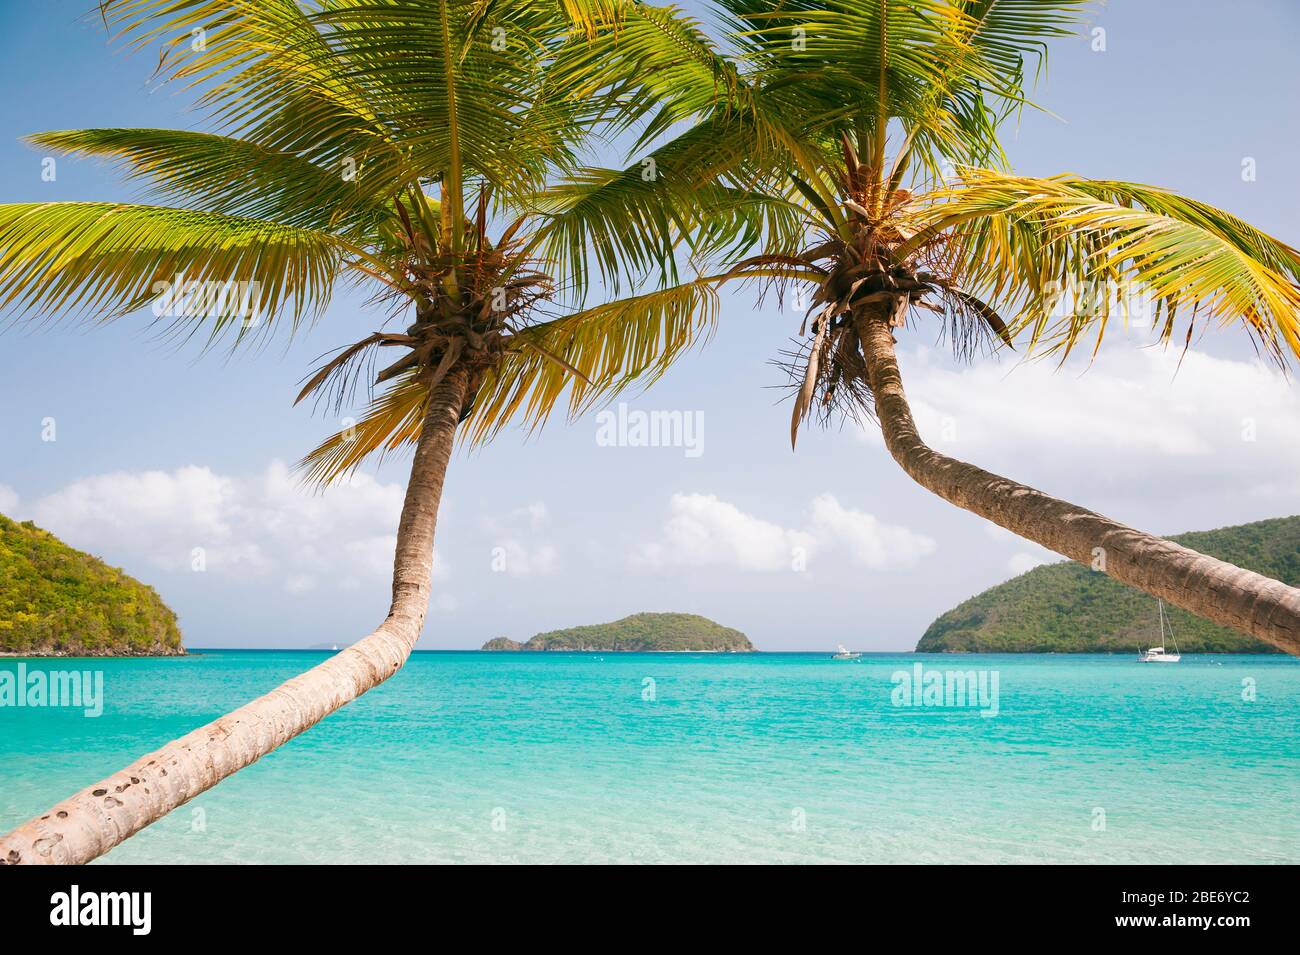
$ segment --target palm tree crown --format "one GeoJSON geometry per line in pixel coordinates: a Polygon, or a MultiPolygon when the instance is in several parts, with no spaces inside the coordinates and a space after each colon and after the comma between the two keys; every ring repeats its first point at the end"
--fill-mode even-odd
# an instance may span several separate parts
{"type": "Polygon", "coordinates": [[[626,29],[603,36],[622,66],[605,74],[611,83],[640,83],[657,96],[645,111],[639,163],[623,170],[585,170],[580,210],[565,227],[604,248],[606,262],[633,259],[649,243],[666,255],[686,248],[700,280],[713,285],[748,280],[772,283],[810,303],[793,368],[797,385],[791,434],[813,409],[871,409],[870,393],[851,317],[864,308],[888,308],[897,327],[937,315],[943,333],[964,356],[983,343],[1065,354],[1090,335],[1097,348],[1111,319],[1139,298],[1151,306],[1159,339],[1188,341],[1209,320],[1240,323],[1266,354],[1279,361],[1300,353],[1300,253],[1228,213],[1161,188],[1072,176],[1031,178],[1011,172],[999,136],[1004,121],[1027,106],[1027,84],[1045,60],[1045,40],[1075,32],[1087,5],[1081,0],[844,0],[773,4],[762,0],[714,0],[723,29],[717,38],[691,19],[664,11],[662,29],[630,38],[626,29]],[[636,215],[652,233],[623,243],[609,224],[636,215]],[[647,160],[668,171],[664,188],[643,188],[635,173],[647,160]]]}
{"type": "Polygon", "coordinates": [[[370,456],[415,441],[431,389],[456,365],[466,368],[468,433],[481,441],[515,418],[533,427],[546,419],[566,392],[574,410],[643,376],[651,379],[694,339],[713,311],[710,290],[666,303],[651,293],[577,309],[594,283],[547,234],[563,231],[566,212],[552,195],[551,182],[575,172],[582,145],[620,106],[618,90],[585,95],[600,64],[585,55],[590,34],[637,9],[625,0],[521,0],[504,5],[464,0],[107,0],[103,19],[135,46],[160,46],[159,75],[194,89],[213,130],[99,129],[47,132],[29,138],[41,148],[114,160],[168,204],[32,203],[0,206],[0,304],[22,311],[118,317],[161,299],[187,307],[161,310],[169,332],[236,345],[317,319],[340,282],[373,289],[404,327],[378,331],[332,355],[301,392],[341,405],[370,371],[381,348],[396,352],[365,385],[381,385],[360,422],[328,439],[304,459],[309,478],[327,483],[370,456]],[[237,294],[197,297],[159,290],[177,283],[233,287],[237,294]]]}

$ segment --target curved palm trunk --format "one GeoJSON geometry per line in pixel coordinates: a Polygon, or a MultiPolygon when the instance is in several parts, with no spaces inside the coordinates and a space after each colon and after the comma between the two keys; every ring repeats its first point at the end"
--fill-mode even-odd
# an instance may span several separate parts
{"type": "Polygon", "coordinates": [[[908,475],[928,490],[1019,535],[1200,616],[1252,635],[1290,654],[1300,654],[1300,590],[1169,541],[1133,529],[1108,518],[931,450],[918,435],[903,388],[887,314],[875,310],[854,316],[878,416],[888,451],[908,475]]]}
{"type": "Polygon", "coordinates": [[[467,374],[460,368],[450,371],[434,391],[418,443],[399,524],[394,565],[392,604],[387,618],[375,631],[335,656],[250,703],[150,753],[119,772],[83,790],[0,839],[0,864],[70,864],[90,861],[179,806],[293,738],[392,675],[405,663],[420,633],[428,607],[436,521],[444,479],[466,390],[467,374]]]}

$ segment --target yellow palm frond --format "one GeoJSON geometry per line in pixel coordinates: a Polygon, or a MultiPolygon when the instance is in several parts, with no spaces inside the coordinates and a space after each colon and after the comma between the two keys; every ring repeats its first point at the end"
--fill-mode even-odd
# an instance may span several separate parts
{"type": "Polygon", "coordinates": [[[720,278],[710,277],[599,305],[520,331],[498,370],[489,371],[479,391],[467,427],[468,441],[484,443],[514,419],[531,430],[543,424],[568,392],[568,414],[575,415],[637,383],[644,388],[656,381],[684,351],[710,337],[718,319],[719,299],[715,287],[720,278]]]}
{"type": "Polygon", "coordinates": [[[109,203],[64,202],[0,205],[0,307],[47,314],[64,309],[106,319],[154,303],[156,315],[173,326],[208,329],[210,339],[233,327],[239,339],[268,331],[286,311],[293,326],[324,309],[345,251],[328,233],[251,218],[182,209],[109,203]]]}
{"type": "Polygon", "coordinates": [[[414,443],[418,437],[429,398],[429,387],[415,371],[398,376],[382,393],[375,397],[359,420],[329,437],[297,463],[306,483],[321,486],[327,485],[350,474],[365,460],[375,454],[383,456],[405,445],[414,443]]]}
{"type": "Polygon", "coordinates": [[[1257,343],[1278,362],[1300,353],[1300,252],[1222,210],[1151,186],[1066,176],[1033,179],[984,169],[965,169],[953,185],[934,194],[915,221],[921,232],[898,252],[937,255],[950,266],[956,284],[1018,314],[1010,323],[1013,334],[1029,329],[1031,343],[1068,353],[1085,333],[1094,333],[1098,346],[1113,313],[1129,302],[1152,302],[1155,326],[1162,341],[1172,338],[1179,315],[1187,320],[1186,338],[1189,342],[1198,321],[1210,318],[1243,325],[1257,343]]]}

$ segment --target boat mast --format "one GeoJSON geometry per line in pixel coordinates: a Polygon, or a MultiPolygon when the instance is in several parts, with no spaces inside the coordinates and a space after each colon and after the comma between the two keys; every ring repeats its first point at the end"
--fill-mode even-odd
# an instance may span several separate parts
{"type": "Polygon", "coordinates": [[[1162,644],[1164,639],[1164,631],[1166,620],[1168,624],[1169,635],[1174,644],[1176,655],[1180,653],[1172,627],[1172,622],[1168,620],[1167,615],[1163,610],[1163,602],[1160,600],[1161,626],[1161,638],[1162,644]]]}

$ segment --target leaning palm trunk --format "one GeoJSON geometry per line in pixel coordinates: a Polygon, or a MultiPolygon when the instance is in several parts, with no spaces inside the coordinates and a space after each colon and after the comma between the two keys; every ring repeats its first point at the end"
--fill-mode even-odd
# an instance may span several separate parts
{"type": "Polygon", "coordinates": [[[389,678],[405,663],[421,631],[428,606],[436,521],[445,474],[466,392],[466,371],[454,368],[433,391],[416,449],[399,525],[394,565],[392,604],[388,616],[376,630],[352,646],[256,700],[144,756],[121,771],[85,789],[0,839],[0,864],[78,864],[92,860],[191,799],[300,734],[347,703],[389,678]]]}
{"type": "Polygon", "coordinates": [[[1131,528],[1103,516],[932,450],[919,436],[902,386],[887,309],[862,311],[854,317],[879,421],[889,453],[915,482],[957,506],[977,514],[1006,529],[1202,617],[1249,634],[1291,654],[1300,654],[1300,589],[1131,528]]]}

